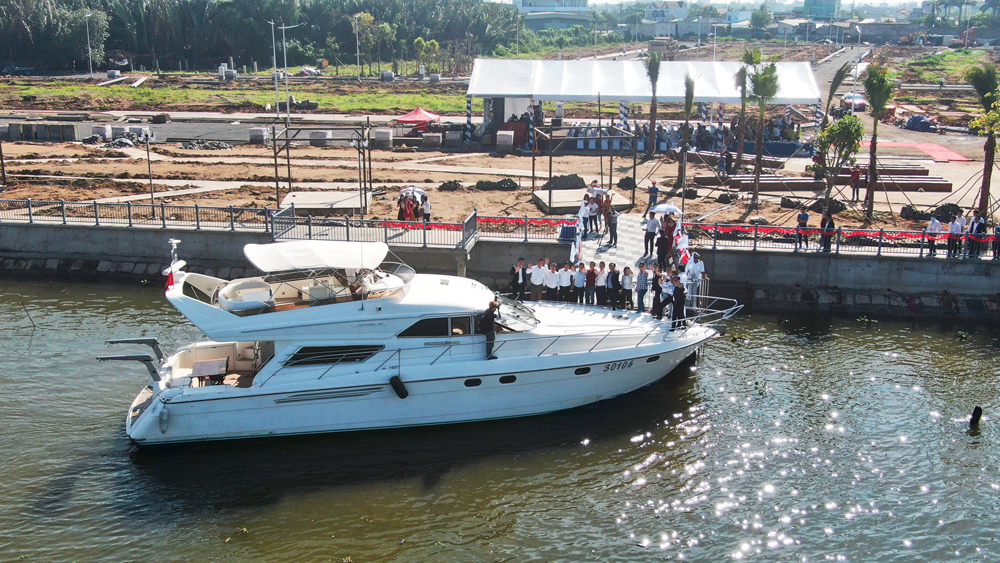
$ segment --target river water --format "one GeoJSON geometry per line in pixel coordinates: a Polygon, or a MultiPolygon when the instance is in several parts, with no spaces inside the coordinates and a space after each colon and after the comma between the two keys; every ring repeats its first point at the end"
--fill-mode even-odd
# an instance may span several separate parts
{"type": "Polygon", "coordinates": [[[748,315],[729,324],[729,337],[711,342],[700,357],[649,388],[595,406],[534,418],[420,429],[138,450],[123,433],[124,412],[147,378],[141,365],[97,363],[105,338],[156,334],[168,349],[201,335],[164,301],[159,288],[106,284],[24,283],[6,281],[0,292],[0,560],[61,561],[434,561],[438,562],[551,561],[1000,561],[1000,485],[997,417],[997,333],[950,326],[804,315],[800,318],[748,315]],[[986,413],[978,431],[968,431],[968,417],[977,403],[986,413]]]}

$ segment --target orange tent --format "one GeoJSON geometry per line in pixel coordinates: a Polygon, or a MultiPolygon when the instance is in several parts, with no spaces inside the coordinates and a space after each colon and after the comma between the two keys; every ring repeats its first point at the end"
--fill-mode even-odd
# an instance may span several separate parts
{"type": "Polygon", "coordinates": [[[431,113],[419,107],[412,111],[398,118],[397,122],[401,124],[412,124],[425,126],[431,122],[436,122],[440,121],[440,115],[431,113]]]}

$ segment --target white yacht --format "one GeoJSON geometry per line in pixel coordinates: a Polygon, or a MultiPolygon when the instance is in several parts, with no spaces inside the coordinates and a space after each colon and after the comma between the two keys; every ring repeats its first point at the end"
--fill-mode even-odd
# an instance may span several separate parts
{"type": "Polygon", "coordinates": [[[522,303],[498,295],[476,280],[449,276],[417,274],[402,263],[384,262],[389,248],[383,243],[301,241],[245,246],[245,255],[264,276],[229,280],[184,271],[174,246],[166,298],[211,340],[185,345],[166,358],[155,339],[137,338],[108,341],[150,345],[156,355],[103,356],[99,360],[137,360],[145,364],[152,379],[131,404],[126,419],[126,432],[138,445],[360,430],[462,422],[541,414],[585,405],[633,391],[661,379],[711,337],[725,332],[718,324],[741,308],[732,300],[709,298],[709,306],[688,309],[688,324],[673,331],[669,321],[591,306],[552,302],[522,303]],[[486,338],[479,329],[479,319],[492,299],[500,303],[493,360],[487,360],[486,338]]]}

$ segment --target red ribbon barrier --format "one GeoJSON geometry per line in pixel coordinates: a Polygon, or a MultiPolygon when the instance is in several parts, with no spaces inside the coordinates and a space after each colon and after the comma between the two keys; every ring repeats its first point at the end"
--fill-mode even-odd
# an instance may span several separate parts
{"type": "Polygon", "coordinates": [[[463,225],[453,224],[427,223],[419,223],[382,221],[382,226],[385,228],[391,228],[406,229],[410,230],[415,229],[431,229],[455,231],[459,231],[463,229],[463,225]]]}
{"type": "MultiPolygon", "coordinates": [[[[528,225],[560,226],[567,225],[576,225],[579,221],[572,219],[563,219],[559,220],[528,218],[528,225]]],[[[477,217],[477,222],[484,223],[506,224],[525,225],[525,218],[493,217],[477,217]]]]}

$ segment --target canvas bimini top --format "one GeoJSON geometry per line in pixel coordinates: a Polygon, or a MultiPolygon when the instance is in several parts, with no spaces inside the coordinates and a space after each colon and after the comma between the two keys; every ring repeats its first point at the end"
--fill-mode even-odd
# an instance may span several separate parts
{"type": "MultiPolygon", "coordinates": [[[[597,101],[599,95],[602,100],[629,102],[651,102],[652,91],[644,63],[640,61],[579,61],[476,59],[467,92],[468,96],[488,98],[497,97],[530,97],[537,101],[597,101]]],[[[695,81],[694,102],[740,103],[740,93],[735,84],[735,76],[744,63],[727,61],[662,61],[657,86],[657,101],[663,103],[684,102],[684,79],[687,74],[695,81]]],[[[821,94],[810,64],[806,62],[777,62],[779,91],[769,104],[821,104],[821,94]]]]}
{"type": "Polygon", "coordinates": [[[382,263],[388,253],[388,246],[381,242],[350,242],[305,240],[266,244],[249,244],[244,247],[244,252],[248,260],[261,272],[270,273],[310,270],[333,269],[375,269],[382,263]]]}

